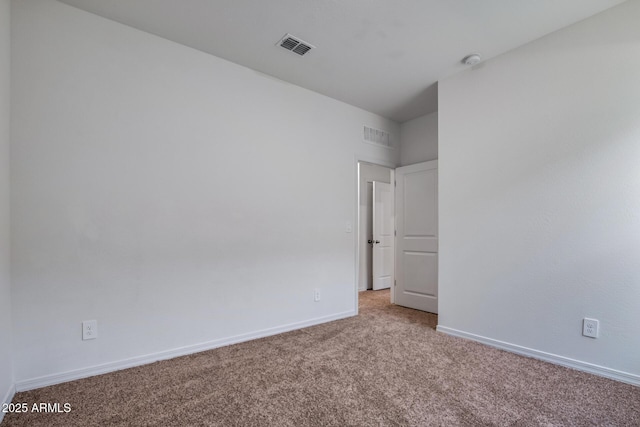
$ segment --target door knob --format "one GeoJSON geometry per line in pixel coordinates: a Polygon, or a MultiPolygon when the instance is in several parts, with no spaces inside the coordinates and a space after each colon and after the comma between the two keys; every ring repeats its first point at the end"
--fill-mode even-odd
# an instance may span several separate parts
{"type": "Polygon", "coordinates": [[[376,241],[373,243],[378,244],[381,242],[379,240],[374,240],[376,241]]]}
{"type": "Polygon", "coordinates": [[[369,244],[373,244],[373,242],[370,238],[367,242],[369,244]]]}

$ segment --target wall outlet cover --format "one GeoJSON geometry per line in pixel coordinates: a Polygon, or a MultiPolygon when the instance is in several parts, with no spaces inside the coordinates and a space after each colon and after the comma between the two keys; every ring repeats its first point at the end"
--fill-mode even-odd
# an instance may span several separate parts
{"type": "Polygon", "coordinates": [[[97,320],[89,320],[87,321],[83,321],[82,324],[82,338],[83,340],[87,340],[96,339],[97,337],[98,330],[97,329],[97,320]]]}
{"type": "Polygon", "coordinates": [[[583,318],[583,336],[594,338],[598,338],[599,330],[599,322],[597,319],[587,318],[583,318]]]}

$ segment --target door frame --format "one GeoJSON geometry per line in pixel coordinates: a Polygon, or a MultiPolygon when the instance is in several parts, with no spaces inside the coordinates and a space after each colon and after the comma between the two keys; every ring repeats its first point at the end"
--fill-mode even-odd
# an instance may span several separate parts
{"type": "MultiPolygon", "coordinates": [[[[356,315],[359,313],[359,298],[360,252],[360,241],[362,237],[360,231],[361,222],[360,221],[360,163],[366,163],[377,166],[385,167],[390,169],[390,173],[391,191],[395,202],[395,163],[387,162],[369,157],[356,155],[354,163],[355,169],[355,186],[356,190],[355,205],[355,217],[356,231],[354,234],[355,272],[354,282],[355,304],[354,311],[356,315]]],[[[394,290],[392,286],[391,293],[391,303],[394,303],[394,290]]],[[[394,269],[395,267],[395,255],[394,257],[394,269]]],[[[394,227],[395,230],[395,222],[394,227]]]]}

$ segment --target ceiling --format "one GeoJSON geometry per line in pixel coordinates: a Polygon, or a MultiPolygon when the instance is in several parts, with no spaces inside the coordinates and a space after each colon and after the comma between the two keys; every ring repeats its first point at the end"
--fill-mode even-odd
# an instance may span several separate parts
{"type": "Polygon", "coordinates": [[[59,0],[70,5],[214,55],[400,122],[437,110],[437,81],[466,67],[460,61],[466,54],[478,52],[488,59],[623,2],[622,0],[305,0],[59,0]],[[286,33],[290,33],[317,47],[303,57],[275,45],[286,33]]]}

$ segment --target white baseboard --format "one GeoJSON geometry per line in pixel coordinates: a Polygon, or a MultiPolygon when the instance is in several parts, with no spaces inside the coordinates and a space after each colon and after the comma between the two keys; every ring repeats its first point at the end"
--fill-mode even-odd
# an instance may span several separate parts
{"type": "Polygon", "coordinates": [[[514,353],[582,371],[637,386],[640,386],[640,376],[633,374],[577,360],[558,355],[529,348],[462,331],[447,327],[438,325],[437,331],[453,336],[471,340],[514,353]]]}
{"type": "MultiPolygon", "coordinates": [[[[16,388],[14,384],[11,384],[10,388],[7,391],[0,402],[0,406],[1,405],[5,403],[8,404],[12,402],[14,396],[16,391],[16,388]]],[[[1,411],[0,412],[0,423],[1,423],[4,417],[5,413],[1,411]]]]}
{"type": "Polygon", "coordinates": [[[331,315],[261,330],[254,332],[239,335],[201,343],[117,361],[34,378],[18,381],[15,386],[16,391],[25,391],[111,372],[138,366],[204,351],[291,331],[353,316],[357,314],[354,310],[331,315]]]}

